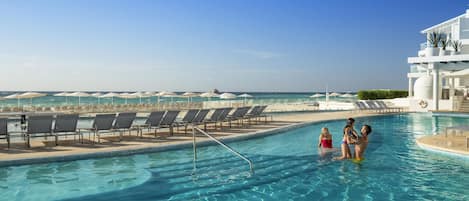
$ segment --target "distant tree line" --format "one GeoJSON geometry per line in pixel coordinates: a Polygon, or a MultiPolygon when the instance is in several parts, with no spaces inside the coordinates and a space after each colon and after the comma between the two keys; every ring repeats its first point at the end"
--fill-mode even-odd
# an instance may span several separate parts
{"type": "Polygon", "coordinates": [[[408,91],[402,90],[360,90],[357,95],[360,100],[367,100],[386,99],[401,98],[409,96],[408,95],[408,91]]]}

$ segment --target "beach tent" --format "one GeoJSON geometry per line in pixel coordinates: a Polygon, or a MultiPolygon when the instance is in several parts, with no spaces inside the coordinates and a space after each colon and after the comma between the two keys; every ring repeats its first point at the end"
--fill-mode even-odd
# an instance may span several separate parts
{"type": "Polygon", "coordinates": [[[110,92],[105,94],[99,97],[104,98],[111,98],[111,104],[114,104],[114,97],[118,97],[119,95],[118,93],[110,92]]]}
{"type": "Polygon", "coordinates": [[[84,92],[75,92],[70,94],[69,95],[69,96],[74,97],[78,97],[78,105],[82,104],[81,103],[81,97],[87,97],[92,96],[88,93],[84,92]]]}

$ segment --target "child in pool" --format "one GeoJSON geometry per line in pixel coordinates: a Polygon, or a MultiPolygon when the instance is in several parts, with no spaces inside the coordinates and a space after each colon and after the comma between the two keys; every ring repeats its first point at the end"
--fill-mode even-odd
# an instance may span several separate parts
{"type": "Polygon", "coordinates": [[[356,141],[354,138],[354,136],[359,136],[354,132],[353,128],[353,124],[348,124],[344,127],[343,136],[343,137],[341,145],[342,156],[341,157],[337,157],[334,159],[340,160],[347,159],[351,158],[351,152],[349,146],[349,144],[353,144],[357,142],[356,141]]]}
{"type": "Polygon", "coordinates": [[[327,149],[333,148],[332,145],[332,136],[329,132],[328,128],[327,127],[323,127],[321,130],[321,134],[319,136],[319,142],[318,147],[321,148],[329,148],[327,149]]]}

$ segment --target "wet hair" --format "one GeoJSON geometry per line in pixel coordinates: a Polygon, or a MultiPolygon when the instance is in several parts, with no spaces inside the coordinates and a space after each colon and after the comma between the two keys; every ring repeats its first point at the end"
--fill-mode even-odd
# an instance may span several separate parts
{"type": "Polygon", "coordinates": [[[362,126],[366,129],[365,130],[367,135],[369,135],[372,131],[372,130],[371,126],[365,124],[365,125],[362,126]]]}
{"type": "Polygon", "coordinates": [[[351,124],[347,124],[343,129],[344,136],[346,134],[345,131],[347,128],[352,128],[351,124]]]}
{"type": "Polygon", "coordinates": [[[352,125],[355,121],[356,120],[352,118],[348,118],[347,121],[347,125],[352,125]]]}
{"type": "Polygon", "coordinates": [[[323,127],[321,130],[321,132],[322,134],[322,130],[326,130],[328,134],[329,132],[329,131],[328,127],[323,127]]]}

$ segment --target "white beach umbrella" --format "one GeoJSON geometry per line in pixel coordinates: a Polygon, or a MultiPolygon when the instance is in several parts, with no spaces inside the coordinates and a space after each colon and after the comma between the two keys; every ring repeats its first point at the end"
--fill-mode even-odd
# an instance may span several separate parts
{"type": "Polygon", "coordinates": [[[176,93],[168,91],[163,91],[159,93],[158,92],[158,97],[162,96],[163,97],[169,97],[171,98],[171,102],[173,101],[173,97],[176,97],[177,95],[176,93]]]}
{"type": "Polygon", "coordinates": [[[118,96],[118,97],[126,99],[125,100],[125,104],[129,103],[128,102],[128,99],[131,99],[136,98],[138,97],[130,93],[120,93],[118,96]]]}
{"type": "Polygon", "coordinates": [[[72,93],[66,92],[59,92],[61,93],[57,93],[52,96],[63,97],[65,97],[66,104],[68,104],[68,96],[72,93]]]}
{"type": "Polygon", "coordinates": [[[242,94],[237,97],[245,98],[244,99],[243,103],[246,104],[247,100],[247,98],[252,98],[253,96],[249,94],[245,93],[242,94]]]}
{"type": "Polygon", "coordinates": [[[142,101],[142,98],[150,97],[152,96],[149,92],[147,95],[147,92],[137,92],[129,94],[137,98],[139,98],[139,102],[141,105],[142,101]]]}
{"type": "Polygon", "coordinates": [[[95,92],[97,93],[92,93],[91,96],[97,98],[98,102],[99,105],[100,103],[100,98],[103,94],[99,92],[95,92]]]}
{"type": "Polygon", "coordinates": [[[105,94],[99,97],[104,98],[111,98],[111,104],[114,104],[114,97],[118,97],[119,95],[118,93],[110,92],[105,94]]]}
{"type": "Polygon", "coordinates": [[[317,93],[315,94],[310,96],[310,98],[316,98],[322,97],[326,96],[323,94],[317,93]]]}
{"type": "Polygon", "coordinates": [[[235,99],[237,96],[235,94],[231,93],[224,93],[220,95],[220,99],[235,99]]]}
{"type": "Polygon", "coordinates": [[[214,92],[206,92],[201,94],[200,93],[200,97],[203,97],[208,98],[209,101],[212,97],[219,97],[220,95],[214,92]]]}
{"type": "Polygon", "coordinates": [[[30,99],[31,101],[31,106],[32,104],[32,99],[35,98],[40,97],[48,95],[47,94],[35,92],[26,92],[21,94],[19,93],[12,94],[3,98],[8,99],[17,99],[17,104],[18,108],[20,104],[20,99],[30,99]]]}
{"type": "Polygon", "coordinates": [[[199,93],[193,92],[186,92],[184,93],[180,96],[186,97],[188,98],[188,102],[191,102],[192,101],[192,97],[195,97],[199,96],[199,93]]]}
{"type": "Polygon", "coordinates": [[[334,93],[330,93],[329,96],[332,97],[336,97],[342,95],[340,93],[332,92],[334,93]]]}
{"type": "Polygon", "coordinates": [[[80,105],[81,101],[81,97],[87,97],[92,96],[88,93],[84,92],[75,92],[70,94],[69,95],[69,96],[74,97],[78,97],[78,105],[80,105]]]}
{"type": "Polygon", "coordinates": [[[342,95],[339,97],[346,98],[350,98],[354,97],[354,95],[347,93],[342,95]]]}

